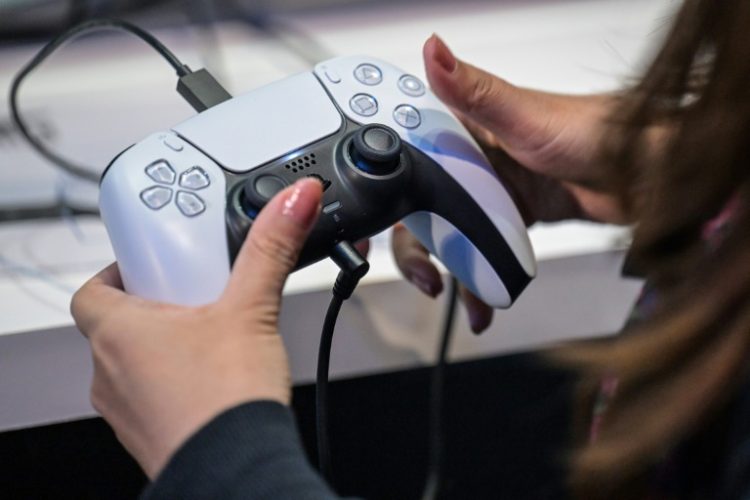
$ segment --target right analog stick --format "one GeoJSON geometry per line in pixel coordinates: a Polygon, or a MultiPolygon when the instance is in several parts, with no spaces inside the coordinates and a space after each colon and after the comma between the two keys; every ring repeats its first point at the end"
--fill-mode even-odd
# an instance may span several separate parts
{"type": "Polygon", "coordinates": [[[354,133],[351,143],[350,155],[357,168],[373,175],[387,175],[396,171],[400,164],[402,145],[400,138],[394,130],[384,125],[365,125],[354,133]]]}

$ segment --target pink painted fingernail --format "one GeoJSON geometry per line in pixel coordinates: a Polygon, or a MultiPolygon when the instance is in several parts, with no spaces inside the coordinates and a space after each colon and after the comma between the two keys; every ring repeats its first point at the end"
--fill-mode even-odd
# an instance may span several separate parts
{"type": "Polygon", "coordinates": [[[478,335],[484,331],[488,326],[487,321],[484,314],[480,311],[476,309],[469,307],[467,310],[470,327],[473,333],[478,335]]]}
{"type": "Polygon", "coordinates": [[[422,272],[421,268],[417,266],[409,272],[407,274],[409,281],[420,289],[424,293],[434,298],[439,294],[442,288],[442,283],[435,283],[431,276],[429,274],[422,272]]]}
{"type": "Polygon", "coordinates": [[[303,227],[307,228],[312,224],[316,217],[320,208],[320,200],[322,191],[322,187],[320,182],[313,178],[307,178],[296,182],[288,191],[282,205],[282,215],[290,218],[303,227]]]}
{"type": "Polygon", "coordinates": [[[429,296],[434,298],[436,294],[433,286],[428,282],[424,280],[420,277],[416,275],[412,275],[409,281],[418,288],[424,293],[429,296]]]}

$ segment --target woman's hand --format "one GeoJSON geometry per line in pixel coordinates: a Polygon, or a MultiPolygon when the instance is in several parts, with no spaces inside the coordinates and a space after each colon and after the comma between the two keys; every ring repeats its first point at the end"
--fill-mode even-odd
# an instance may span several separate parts
{"type": "Polygon", "coordinates": [[[286,189],[271,200],[258,216],[235,262],[230,280],[222,296],[216,303],[196,308],[182,307],[149,301],[124,293],[117,267],[113,264],[85,284],[74,296],[71,309],[79,329],[90,340],[94,362],[94,376],[91,392],[92,404],[110,424],[123,444],[152,478],[164,467],[171,456],[186,439],[222,411],[251,400],[274,400],[288,405],[290,398],[290,377],[285,350],[277,329],[282,288],[319,213],[322,186],[316,180],[305,179],[286,189]]]}
{"type": "MultiPolygon", "coordinates": [[[[614,99],[607,95],[573,96],[554,94],[517,87],[495,76],[455,58],[442,40],[433,35],[425,44],[423,53],[427,77],[434,93],[455,112],[480,144],[517,205],[527,225],[540,221],[557,221],[567,219],[588,219],[615,223],[624,222],[624,216],[615,197],[601,191],[602,177],[598,162],[598,153],[614,99]]],[[[434,297],[442,291],[442,281],[427,252],[403,226],[397,226],[394,231],[393,250],[397,264],[405,277],[425,293],[434,297]]],[[[461,286],[460,294],[467,309],[472,330],[479,333],[490,325],[493,310],[461,286]]]]}

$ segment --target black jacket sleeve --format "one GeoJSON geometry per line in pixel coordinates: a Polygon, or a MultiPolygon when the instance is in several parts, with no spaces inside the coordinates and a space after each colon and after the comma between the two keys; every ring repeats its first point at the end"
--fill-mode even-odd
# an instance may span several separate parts
{"type": "Polygon", "coordinates": [[[327,500],[338,498],[312,468],[305,457],[291,411],[277,402],[262,401],[243,404],[220,414],[195,434],[178,450],[158,477],[142,494],[141,500],[179,499],[183,500],[216,499],[278,499],[327,500]]]}

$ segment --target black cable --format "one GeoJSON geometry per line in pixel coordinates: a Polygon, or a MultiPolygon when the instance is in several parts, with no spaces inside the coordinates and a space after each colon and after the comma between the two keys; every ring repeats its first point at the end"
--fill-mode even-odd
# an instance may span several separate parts
{"type": "Polygon", "coordinates": [[[332,340],[337,319],[343,302],[351,296],[359,281],[369,271],[369,265],[354,247],[347,242],[340,242],[334,248],[331,255],[332,260],[341,268],[332,291],[333,295],[324,321],[319,348],[316,381],[316,425],[318,456],[318,466],[321,473],[331,486],[334,487],[329,438],[328,415],[328,381],[332,340]]]}
{"type": "Polygon", "coordinates": [[[68,206],[63,203],[56,204],[25,207],[9,208],[0,208],[0,223],[24,221],[28,220],[55,219],[65,216],[73,216],[86,215],[99,216],[98,210],[85,208],[77,208],[68,206]]]}
{"type": "Polygon", "coordinates": [[[443,403],[445,372],[447,361],[447,355],[450,345],[457,306],[458,286],[455,278],[451,278],[448,291],[447,302],[441,327],[440,342],[438,350],[436,363],[433,368],[430,385],[430,391],[428,425],[428,457],[427,476],[422,495],[422,500],[432,500],[437,498],[440,490],[443,465],[444,442],[443,413],[443,403]]]}
{"type": "Polygon", "coordinates": [[[331,348],[335,325],[344,299],[333,294],[326,314],[319,347],[316,383],[316,432],[319,470],[325,479],[332,485],[333,478],[330,451],[330,445],[328,433],[328,380],[331,348]]]}
{"type": "Polygon", "coordinates": [[[9,105],[14,122],[27,141],[43,156],[71,175],[93,182],[98,183],[99,179],[99,174],[85,167],[78,165],[50,150],[43,142],[32,135],[29,130],[18,109],[18,93],[21,84],[28,75],[42,63],[45,59],[66,42],[85,32],[102,29],[116,29],[125,31],[138,37],[157,51],[175,70],[178,76],[182,77],[190,74],[191,70],[178,59],[171,51],[152,35],[138,27],[125,21],[114,19],[96,19],[83,22],[62,33],[44,46],[21,70],[14,78],[11,85],[9,96],[9,105]]]}

